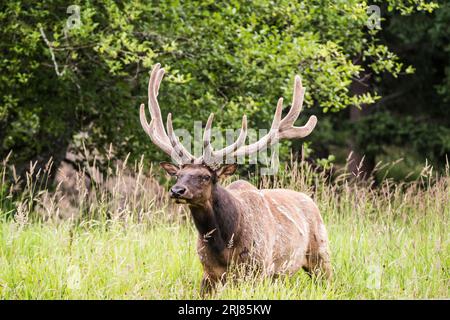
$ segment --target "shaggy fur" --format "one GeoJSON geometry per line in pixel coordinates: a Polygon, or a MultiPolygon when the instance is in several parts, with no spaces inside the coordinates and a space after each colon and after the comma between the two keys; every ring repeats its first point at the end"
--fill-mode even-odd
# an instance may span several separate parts
{"type": "Polygon", "coordinates": [[[157,63],[151,72],[148,89],[148,105],[152,120],[148,122],[145,113],[145,104],[140,105],[140,120],[143,128],[155,144],[182,167],[167,163],[160,164],[168,173],[177,177],[177,183],[171,188],[171,196],[179,203],[188,203],[196,226],[199,232],[198,251],[205,273],[202,285],[203,292],[219,281],[224,280],[230,265],[244,266],[244,270],[248,269],[257,270],[264,275],[291,274],[302,268],[311,274],[323,273],[327,277],[331,276],[328,248],[327,234],[317,207],[309,197],[303,194],[289,190],[259,190],[245,181],[237,181],[224,189],[217,184],[218,178],[231,175],[236,169],[236,164],[219,166],[230,156],[234,159],[255,154],[283,139],[292,139],[303,138],[310,135],[317,122],[316,116],[311,116],[305,125],[298,127],[294,125],[301,111],[305,91],[298,75],[294,79],[293,97],[290,109],[282,118],[283,98],[278,100],[270,131],[256,142],[246,145],[247,125],[246,115],[243,115],[240,134],[236,141],[223,149],[214,151],[211,145],[211,130],[214,114],[210,115],[204,129],[203,140],[203,155],[195,158],[183,145],[175,135],[172,124],[172,114],[168,114],[165,130],[157,98],[159,87],[165,71],[157,63]]]}
{"type": "Polygon", "coordinates": [[[270,276],[295,273],[302,268],[312,275],[322,275],[328,278],[332,275],[327,234],[320,212],[312,199],[305,194],[285,189],[265,189],[259,190],[246,181],[239,180],[224,188],[217,183],[217,176],[221,175],[202,165],[186,165],[179,169],[173,169],[171,174],[179,176],[175,186],[186,187],[186,195],[176,200],[188,203],[194,222],[199,234],[197,249],[204,271],[202,286],[202,292],[207,294],[218,281],[225,281],[231,265],[248,267],[248,270],[270,276]]]}

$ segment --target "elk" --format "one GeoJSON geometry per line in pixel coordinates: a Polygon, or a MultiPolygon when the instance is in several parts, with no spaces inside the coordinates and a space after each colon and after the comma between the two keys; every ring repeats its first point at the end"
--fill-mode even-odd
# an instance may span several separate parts
{"type": "Polygon", "coordinates": [[[176,183],[170,188],[170,196],[177,203],[187,204],[198,232],[197,250],[204,272],[201,284],[201,291],[203,295],[212,291],[216,284],[225,281],[231,266],[242,266],[246,269],[268,276],[291,275],[303,268],[309,275],[330,278],[332,274],[327,232],[318,208],[312,199],[305,194],[286,189],[259,189],[244,180],[235,181],[224,188],[219,183],[220,179],[234,174],[237,167],[236,163],[222,164],[225,156],[239,157],[252,155],[282,139],[304,138],[311,133],[317,122],[317,118],[312,115],[304,126],[299,127],[293,126],[301,111],[305,91],[299,76],[295,77],[292,105],[286,116],[282,118],[283,99],[279,98],[270,131],[257,142],[246,145],[247,121],[244,114],[239,136],[232,144],[220,150],[213,150],[211,143],[211,132],[213,113],[209,117],[203,133],[203,154],[199,157],[194,157],[180,142],[173,129],[171,112],[168,115],[165,129],[162,120],[161,112],[157,98],[160,84],[164,74],[164,70],[157,63],[151,72],[148,88],[148,106],[151,116],[151,123],[147,122],[144,103],[140,107],[140,117],[141,125],[154,144],[171,157],[175,164],[163,161],[160,166],[171,176],[176,177],[176,183]]]}

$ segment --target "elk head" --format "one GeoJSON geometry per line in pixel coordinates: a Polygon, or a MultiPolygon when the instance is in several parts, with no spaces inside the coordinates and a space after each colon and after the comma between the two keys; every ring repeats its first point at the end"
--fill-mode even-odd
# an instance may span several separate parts
{"type": "Polygon", "coordinates": [[[180,167],[168,162],[162,162],[161,167],[170,175],[176,178],[176,183],[170,188],[170,197],[174,199],[178,203],[186,203],[194,205],[203,205],[212,198],[212,192],[221,177],[231,176],[237,170],[237,164],[229,164],[221,166],[220,168],[215,170],[203,164],[187,164],[180,167]]]}
{"type": "Polygon", "coordinates": [[[210,115],[204,129],[203,140],[203,155],[195,158],[180,142],[173,130],[171,112],[168,115],[165,128],[162,120],[161,111],[157,99],[160,84],[164,75],[164,69],[160,69],[160,64],[156,64],[151,73],[148,88],[148,106],[151,117],[151,123],[147,121],[145,113],[145,104],[140,105],[140,120],[143,128],[154,144],[171,157],[176,164],[164,162],[160,164],[170,175],[176,177],[177,181],[170,191],[170,196],[180,203],[199,204],[210,199],[212,189],[221,177],[232,175],[236,171],[237,164],[223,164],[226,157],[227,160],[251,155],[273,145],[282,139],[303,138],[310,134],[318,121],[315,116],[311,116],[306,124],[300,127],[295,127],[294,123],[297,119],[301,111],[305,91],[303,87],[299,76],[295,77],[292,105],[287,115],[282,119],[283,98],[279,98],[271,128],[269,132],[254,144],[245,145],[247,133],[247,124],[246,115],[243,116],[240,134],[234,143],[220,150],[213,150],[211,143],[211,128],[214,115],[210,115]]]}

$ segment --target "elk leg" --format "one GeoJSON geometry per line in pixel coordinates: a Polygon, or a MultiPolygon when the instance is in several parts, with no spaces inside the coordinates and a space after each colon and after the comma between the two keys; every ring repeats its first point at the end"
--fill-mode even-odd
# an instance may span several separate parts
{"type": "Polygon", "coordinates": [[[319,275],[323,275],[327,280],[331,280],[332,278],[332,268],[330,260],[330,255],[327,247],[321,247],[323,248],[319,248],[318,259],[318,264],[317,266],[319,271],[319,275]]]}
{"type": "Polygon", "coordinates": [[[211,295],[214,291],[216,283],[217,282],[213,281],[205,272],[201,281],[200,294],[202,298],[206,298],[204,297],[211,295]]]}
{"type": "Polygon", "coordinates": [[[308,260],[307,265],[302,268],[307,272],[310,277],[320,278],[324,278],[331,281],[332,275],[332,269],[328,252],[326,251],[308,255],[308,260]]]}

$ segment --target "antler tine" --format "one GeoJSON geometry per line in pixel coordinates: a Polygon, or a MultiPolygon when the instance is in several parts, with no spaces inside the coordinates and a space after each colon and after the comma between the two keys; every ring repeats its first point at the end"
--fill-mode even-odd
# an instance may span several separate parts
{"type": "Polygon", "coordinates": [[[297,119],[302,109],[304,95],[305,91],[302,85],[301,79],[297,74],[295,77],[294,88],[293,92],[292,105],[288,113],[282,121],[281,127],[288,127],[292,126],[297,119]]]}
{"type": "Polygon", "coordinates": [[[278,101],[275,114],[274,117],[271,128],[271,130],[278,130],[279,126],[280,127],[282,112],[283,103],[283,99],[281,96],[278,101]]]}
{"type": "Polygon", "coordinates": [[[212,158],[211,132],[212,124],[214,117],[214,113],[211,113],[208,119],[204,129],[203,140],[203,155],[196,161],[199,163],[203,162],[207,163],[211,162],[212,158]]]}
{"type": "Polygon", "coordinates": [[[305,125],[300,127],[296,127],[294,126],[287,130],[281,132],[279,136],[279,139],[287,139],[302,138],[307,136],[312,132],[315,127],[317,123],[317,117],[313,115],[310,117],[305,125]]]}
{"type": "Polygon", "coordinates": [[[245,142],[247,135],[247,120],[246,115],[243,115],[240,133],[238,137],[235,142],[228,146],[222,149],[215,151],[212,152],[212,156],[210,157],[214,160],[213,161],[217,163],[217,162],[221,163],[224,157],[235,152],[238,149],[245,144],[245,142]]]}
{"type": "Polygon", "coordinates": [[[165,69],[160,69],[160,64],[158,63],[153,66],[151,73],[148,86],[148,107],[152,118],[152,122],[154,118],[160,118],[161,120],[157,126],[158,126],[161,132],[161,129],[164,133],[161,137],[164,139],[166,135],[165,134],[164,127],[162,124],[162,118],[160,109],[159,104],[156,98],[159,93],[159,87],[165,73],[165,69]]]}
{"type": "Polygon", "coordinates": [[[142,126],[144,130],[151,139],[151,141],[167,154],[171,155],[172,151],[173,150],[171,146],[167,144],[159,138],[160,137],[155,134],[154,126],[152,125],[153,123],[153,119],[151,125],[148,124],[145,113],[145,104],[141,104],[140,109],[140,121],[142,126]]]}
{"type": "Polygon", "coordinates": [[[145,105],[141,103],[140,110],[140,118],[141,124],[144,130],[149,136],[154,144],[171,157],[176,162],[180,164],[184,163],[186,161],[193,161],[193,156],[187,151],[174,134],[171,119],[171,115],[169,114],[167,122],[168,131],[170,131],[170,138],[167,134],[162,119],[161,112],[157,98],[161,81],[162,81],[165,71],[160,68],[160,64],[156,63],[151,72],[148,87],[148,106],[151,117],[150,125],[148,122],[145,113],[145,105]]]}
{"type": "Polygon", "coordinates": [[[141,125],[146,133],[147,133],[149,136],[151,132],[151,128],[149,124],[148,123],[145,113],[145,104],[142,103],[140,106],[140,119],[141,125]]]}
{"type": "MultiPolygon", "coordinates": [[[[167,123],[166,123],[169,139],[174,150],[173,150],[176,154],[181,160],[182,163],[191,163],[194,161],[194,157],[188,152],[175,134],[173,129],[172,120],[172,115],[170,112],[167,117],[167,123]]],[[[174,158],[173,154],[172,153],[172,158],[174,158]]]]}
{"type": "Polygon", "coordinates": [[[301,78],[296,74],[295,80],[292,104],[291,108],[285,118],[281,122],[279,139],[285,139],[302,138],[308,136],[312,131],[317,123],[317,119],[316,116],[311,116],[305,125],[300,127],[295,127],[294,124],[298,117],[302,109],[305,91],[302,85],[301,78]]]}
{"type": "Polygon", "coordinates": [[[170,145],[170,141],[165,131],[163,123],[160,109],[159,104],[156,98],[157,97],[160,84],[164,75],[164,69],[160,69],[160,65],[158,62],[153,68],[151,73],[149,82],[148,87],[148,106],[152,119],[150,125],[153,131],[155,131],[156,137],[167,145],[170,145]]]}
{"type": "Polygon", "coordinates": [[[154,93],[156,97],[158,96],[159,92],[159,90],[160,84],[164,76],[165,72],[165,70],[163,69],[161,69],[157,72],[156,77],[155,84],[155,88],[154,93]]]}

